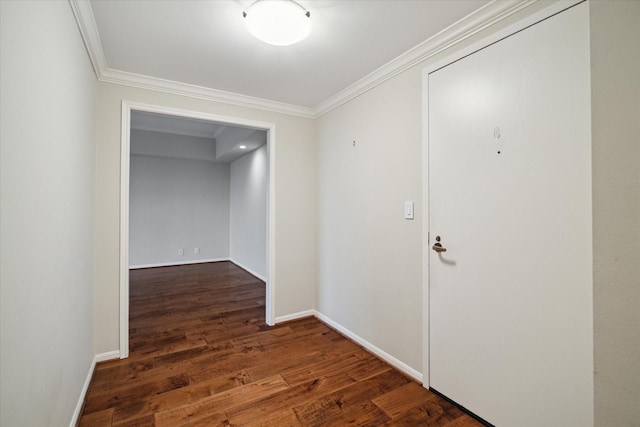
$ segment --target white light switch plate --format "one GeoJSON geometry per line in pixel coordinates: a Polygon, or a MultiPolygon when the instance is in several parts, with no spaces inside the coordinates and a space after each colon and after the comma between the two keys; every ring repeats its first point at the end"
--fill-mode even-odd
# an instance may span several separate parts
{"type": "Polygon", "coordinates": [[[414,219],[414,202],[412,201],[405,201],[404,206],[404,218],[407,219],[414,219]]]}

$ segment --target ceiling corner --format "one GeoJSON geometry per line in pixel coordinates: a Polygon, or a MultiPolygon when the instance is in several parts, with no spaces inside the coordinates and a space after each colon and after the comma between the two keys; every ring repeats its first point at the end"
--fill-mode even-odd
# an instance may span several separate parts
{"type": "Polygon", "coordinates": [[[450,26],[362,78],[343,90],[319,104],[314,109],[317,118],[356,97],[381,84],[387,80],[415,65],[459,43],[490,26],[537,2],[539,0],[495,0],[490,3],[468,15],[450,26]]]}
{"type": "Polygon", "coordinates": [[[91,6],[88,0],[69,0],[70,5],[73,12],[80,32],[96,75],[100,81],[107,67],[106,60],[99,34],[91,6]]]}

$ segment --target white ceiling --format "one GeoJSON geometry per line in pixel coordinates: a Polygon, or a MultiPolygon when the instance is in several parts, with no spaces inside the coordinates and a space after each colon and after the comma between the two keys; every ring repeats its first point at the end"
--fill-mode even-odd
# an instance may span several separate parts
{"type": "Polygon", "coordinates": [[[234,126],[199,119],[138,111],[132,111],[131,118],[131,128],[139,130],[151,131],[204,138],[211,139],[218,139],[223,133],[234,126]]]}
{"type": "MultiPolygon", "coordinates": [[[[237,126],[199,119],[139,111],[133,110],[131,114],[131,120],[130,125],[131,129],[146,131],[158,132],[166,134],[183,135],[207,139],[215,147],[215,161],[231,163],[265,144],[267,139],[267,131],[259,130],[242,126],[237,126]]],[[[163,144],[159,144],[156,148],[145,146],[146,154],[150,153],[167,157],[174,157],[183,158],[180,150],[167,150],[163,144]]],[[[200,141],[200,145],[207,145],[207,141],[200,141]]],[[[132,148],[135,143],[132,138],[132,148]]]]}
{"type": "MultiPolygon", "coordinates": [[[[297,0],[311,13],[312,33],[307,39],[295,45],[283,47],[271,46],[252,37],[244,27],[242,13],[255,0],[69,0],[99,80],[179,94],[310,118],[319,116],[425,59],[532,4],[538,0],[297,0]]],[[[218,140],[237,138],[243,131],[223,124],[147,113],[132,117],[132,128],[210,138],[218,140]]]]}
{"type": "Polygon", "coordinates": [[[81,27],[94,62],[108,81],[110,76],[139,82],[150,76],[160,85],[192,85],[198,90],[212,89],[231,99],[236,95],[287,104],[314,112],[320,105],[392,61],[461,20],[476,25],[490,9],[512,8],[522,1],[454,0],[298,0],[310,12],[313,26],[311,35],[301,43],[286,47],[271,46],[254,38],[244,29],[241,12],[254,0],[179,1],[161,0],[91,0],[89,9],[79,0],[72,0],[73,7],[80,10],[81,27]]]}

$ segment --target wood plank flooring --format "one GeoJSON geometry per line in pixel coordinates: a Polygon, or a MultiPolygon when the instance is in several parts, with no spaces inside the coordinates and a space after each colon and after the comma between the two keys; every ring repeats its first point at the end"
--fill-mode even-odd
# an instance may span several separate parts
{"type": "Polygon", "coordinates": [[[315,318],[308,318],[269,327],[264,323],[265,286],[261,281],[230,262],[213,263],[135,270],[130,272],[130,358],[97,364],[88,392],[79,425],[83,427],[96,426],[190,426],[303,426],[386,425],[468,427],[481,425],[457,408],[422,387],[315,318]]]}

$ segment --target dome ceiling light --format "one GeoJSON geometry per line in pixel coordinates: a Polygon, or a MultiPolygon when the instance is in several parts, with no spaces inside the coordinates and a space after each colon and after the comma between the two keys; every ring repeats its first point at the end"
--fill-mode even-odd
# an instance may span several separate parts
{"type": "Polygon", "coordinates": [[[311,28],[310,12],[294,0],[256,0],[243,14],[245,25],[249,32],[257,38],[267,43],[278,46],[286,46],[294,44],[304,39],[309,35],[311,28]]]}

